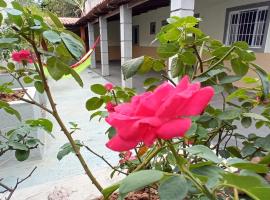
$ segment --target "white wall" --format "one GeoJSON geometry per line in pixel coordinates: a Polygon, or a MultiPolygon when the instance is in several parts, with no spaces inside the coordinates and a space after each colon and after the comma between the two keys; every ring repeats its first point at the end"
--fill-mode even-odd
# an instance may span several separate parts
{"type": "MultiPolygon", "coordinates": [[[[120,46],[120,23],[117,19],[116,21],[109,21],[107,27],[108,25],[108,45],[111,46],[120,46]]],[[[100,33],[99,32],[99,25],[97,22],[94,26],[94,30],[95,38],[97,38],[98,37],[100,33]]]]}
{"type": "Polygon", "coordinates": [[[202,18],[203,22],[201,22],[200,27],[205,33],[216,39],[223,41],[223,38],[225,25],[226,9],[238,6],[249,4],[262,2],[266,2],[266,0],[196,0],[195,3],[195,13],[199,13],[201,18],[202,18]]]}
{"type": "MultiPolygon", "coordinates": [[[[155,35],[157,34],[150,35],[150,23],[152,22],[156,22],[156,33],[158,33],[161,27],[161,23],[162,21],[167,19],[170,15],[170,7],[164,7],[144,13],[133,17],[133,25],[139,25],[139,45],[142,46],[150,46],[150,43],[155,39],[155,35]]],[[[152,45],[155,46],[156,44],[152,45]]]]}

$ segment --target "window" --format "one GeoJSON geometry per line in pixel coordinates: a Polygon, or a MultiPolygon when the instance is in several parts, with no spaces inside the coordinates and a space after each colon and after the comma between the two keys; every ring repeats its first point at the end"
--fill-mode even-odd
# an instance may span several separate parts
{"type": "Polygon", "coordinates": [[[132,35],[133,39],[133,43],[134,45],[138,45],[139,43],[139,25],[135,25],[134,27],[133,25],[133,34],[132,35]]]}
{"type": "Polygon", "coordinates": [[[151,22],[150,25],[150,34],[155,34],[156,32],[156,22],[151,22]]]}
{"type": "Polygon", "coordinates": [[[232,11],[228,13],[228,24],[226,42],[227,45],[231,45],[233,43],[237,41],[246,41],[252,49],[253,48],[262,48],[264,44],[264,40],[266,36],[266,25],[268,13],[268,6],[264,6],[262,7],[254,8],[242,10],[232,11]]]}

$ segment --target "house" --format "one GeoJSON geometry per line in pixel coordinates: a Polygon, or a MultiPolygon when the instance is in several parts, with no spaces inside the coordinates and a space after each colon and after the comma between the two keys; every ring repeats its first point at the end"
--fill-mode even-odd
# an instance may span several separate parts
{"type": "MultiPolygon", "coordinates": [[[[266,71],[270,71],[270,29],[269,25],[270,13],[270,1],[262,0],[165,0],[87,0],[85,6],[85,15],[76,22],[78,24],[87,24],[89,40],[89,46],[93,44],[97,36],[101,35],[100,48],[96,50],[96,55],[92,57],[92,67],[96,67],[96,62],[101,60],[101,69],[103,77],[110,75],[110,66],[108,62],[118,60],[122,63],[132,58],[147,54],[147,55],[156,56],[156,46],[151,43],[155,37],[155,35],[164,24],[166,24],[166,19],[170,16],[176,15],[181,17],[191,15],[202,18],[202,22],[199,27],[207,34],[214,38],[222,41],[228,45],[236,41],[246,41],[252,50],[256,52],[257,56],[257,63],[265,67],[266,71]]],[[[132,86],[132,80],[122,81],[122,86],[132,86]]]]}

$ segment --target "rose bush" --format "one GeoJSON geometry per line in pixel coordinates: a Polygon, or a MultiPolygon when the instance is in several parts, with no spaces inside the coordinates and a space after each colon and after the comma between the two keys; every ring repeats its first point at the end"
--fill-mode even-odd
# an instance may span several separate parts
{"type": "MultiPolygon", "coordinates": [[[[92,121],[96,116],[112,125],[106,132],[109,139],[107,147],[120,152],[120,162],[115,166],[82,142],[74,139],[80,126],[73,122],[66,124],[62,121],[48,83],[48,78],[59,80],[65,75],[70,74],[80,86],[84,86],[81,77],[67,64],[81,57],[84,49],[79,38],[65,29],[57,17],[53,13],[36,10],[30,10],[16,2],[12,2],[12,9],[7,9],[4,1],[0,0],[0,9],[8,13],[5,21],[9,34],[3,36],[0,41],[0,47],[8,48],[12,52],[19,41],[33,54],[35,66],[26,65],[23,69],[16,70],[12,61],[0,68],[7,72],[22,86],[33,83],[37,90],[48,98],[48,105],[42,105],[32,99],[20,99],[36,106],[50,114],[58,124],[69,142],[63,145],[57,155],[59,161],[71,153],[75,154],[89,179],[97,188],[105,199],[109,199],[112,193],[117,191],[119,199],[124,199],[129,193],[145,188],[152,188],[162,200],[199,199],[245,199],[268,200],[270,195],[270,186],[268,182],[270,158],[270,136],[261,136],[261,131],[254,134],[254,130],[248,128],[254,125],[258,130],[262,127],[270,127],[269,82],[270,77],[264,69],[256,64],[256,56],[242,40],[227,47],[206,35],[196,27],[200,20],[193,17],[172,17],[168,19],[168,25],[164,26],[155,38],[160,42],[157,51],[160,58],[145,56],[133,59],[123,64],[122,71],[125,79],[154,70],[159,73],[161,77],[150,77],[144,81],[145,93],[138,95],[134,89],[115,86],[110,83],[105,85],[95,84],[89,88],[97,95],[86,101],[86,109],[93,112],[90,117],[92,121]],[[103,188],[89,168],[81,152],[82,147],[108,164],[112,169],[111,178],[117,173],[127,175],[121,181],[107,188],[103,188]],[[257,85],[250,87],[237,87],[236,81],[257,85]],[[213,95],[220,100],[221,104],[216,105],[209,103],[213,95]],[[258,78],[246,76],[249,70],[257,73],[258,78]],[[43,64],[46,64],[49,75],[45,76],[43,64]],[[245,135],[239,133],[242,125],[245,129],[245,135]],[[171,60],[169,66],[165,65],[167,58],[171,60]]],[[[0,156],[7,151],[18,151],[17,155],[23,152],[29,152],[31,148],[28,139],[21,130],[14,130],[3,134],[5,140],[0,139],[0,156]]],[[[40,127],[53,134],[52,123],[46,119],[35,119],[24,122],[32,128],[40,127]]],[[[20,114],[11,107],[9,103],[0,101],[0,109],[21,119],[20,114]]],[[[0,86],[2,93],[11,93],[10,82],[0,86]]],[[[14,62],[26,59],[28,53],[24,59],[16,57],[14,62]]]]}

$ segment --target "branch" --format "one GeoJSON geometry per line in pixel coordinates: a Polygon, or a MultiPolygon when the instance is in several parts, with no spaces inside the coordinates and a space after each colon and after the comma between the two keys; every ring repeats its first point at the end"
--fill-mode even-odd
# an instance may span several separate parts
{"type": "Polygon", "coordinates": [[[36,167],[30,172],[31,173],[24,178],[20,180],[18,178],[15,185],[13,188],[9,187],[1,182],[4,179],[0,179],[0,186],[4,188],[6,189],[3,191],[1,191],[1,193],[10,192],[7,198],[6,199],[6,200],[10,200],[15,191],[21,183],[22,183],[31,177],[34,172],[34,171],[38,168],[36,167]]]}
{"type": "Polygon", "coordinates": [[[91,149],[89,149],[91,148],[85,145],[83,145],[87,150],[101,159],[112,169],[122,174],[127,175],[129,175],[127,173],[123,172],[122,171],[117,169],[113,166],[102,156],[98,154],[91,149]]]}

